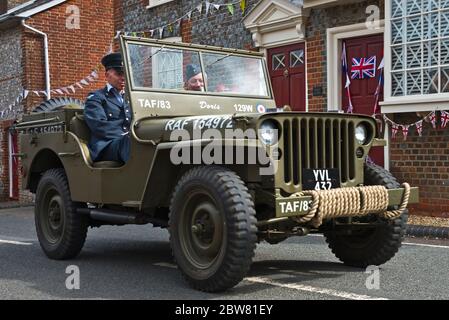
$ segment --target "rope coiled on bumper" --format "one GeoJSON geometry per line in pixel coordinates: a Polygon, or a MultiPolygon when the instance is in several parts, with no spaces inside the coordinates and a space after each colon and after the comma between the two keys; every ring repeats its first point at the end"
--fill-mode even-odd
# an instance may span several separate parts
{"type": "Polygon", "coordinates": [[[383,186],[372,186],[354,187],[315,191],[317,190],[304,191],[300,194],[305,195],[310,195],[312,199],[311,207],[307,215],[299,217],[295,217],[294,220],[300,223],[309,223],[314,227],[319,227],[322,223],[323,219],[329,219],[343,217],[363,216],[369,214],[378,214],[380,217],[393,220],[401,215],[407,207],[410,195],[410,185],[407,183],[403,183],[404,193],[401,203],[398,209],[388,211],[388,190],[383,186]]]}

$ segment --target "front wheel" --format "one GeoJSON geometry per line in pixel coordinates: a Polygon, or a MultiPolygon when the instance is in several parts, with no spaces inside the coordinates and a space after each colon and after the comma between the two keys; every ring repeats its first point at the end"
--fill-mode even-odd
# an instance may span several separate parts
{"type": "Polygon", "coordinates": [[[213,166],[193,168],[182,177],[176,187],[171,200],[169,224],[170,241],[174,258],[187,282],[194,288],[202,291],[213,292],[223,291],[238,284],[248,272],[254,253],[257,237],[257,231],[254,204],[246,186],[237,174],[224,168],[213,166]]]}
{"type": "Polygon", "coordinates": [[[46,171],[39,182],[36,193],[35,214],[35,222],[38,239],[42,249],[49,258],[59,260],[74,258],[78,255],[82,248],[86,238],[89,221],[88,217],[76,213],[76,209],[79,205],[73,202],[72,203],[67,178],[63,169],[58,168],[46,171]]]}
{"type": "MultiPolygon", "coordinates": [[[[408,213],[407,215],[407,209],[402,215],[393,220],[381,218],[376,215],[369,215],[365,217],[357,218],[353,218],[353,221],[368,223],[372,223],[374,227],[357,230],[353,228],[349,234],[337,233],[335,229],[324,232],[325,237],[332,252],[346,265],[365,268],[370,265],[381,265],[392,259],[401,246],[405,231],[408,213]]],[[[365,185],[382,185],[389,189],[396,188],[400,188],[400,185],[390,172],[379,166],[372,164],[365,165],[365,185]]],[[[387,208],[390,210],[395,208],[387,208]]]]}

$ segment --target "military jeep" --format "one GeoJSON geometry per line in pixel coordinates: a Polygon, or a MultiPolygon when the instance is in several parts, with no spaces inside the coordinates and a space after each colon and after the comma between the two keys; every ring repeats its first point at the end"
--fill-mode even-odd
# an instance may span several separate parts
{"type": "Polygon", "coordinates": [[[238,284],[249,271],[257,242],[276,244],[292,236],[304,236],[310,233],[323,233],[334,254],[345,264],[357,267],[383,264],[394,256],[401,244],[407,218],[406,204],[418,202],[418,189],[405,184],[401,186],[388,171],[367,161],[371,147],[386,145],[379,135],[375,119],[369,116],[352,114],[296,112],[275,104],[266,63],[262,54],[246,51],[128,37],[121,37],[121,42],[127,85],[127,99],[133,111],[133,119],[129,134],[131,142],[130,160],[125,163],[108,161],[92,162],[87,145],[92,134],[84,121],[83,103],[72,99],[55,99],[46,102],[16,124],[15,129],[20,135],[23,187],[36,194],[35,221],[38,238],[44,252],[50,259],[69,259],[78,256],[84,244],[88,228],[106,225],[147,224],[168,229],[173,256],[182,274],[193,288],[210,292],[223,291],[238,284]],[[205,82],[204,91],[189,91],[185,89],[184,68],[191,63],[200,66],[205,82]]]}

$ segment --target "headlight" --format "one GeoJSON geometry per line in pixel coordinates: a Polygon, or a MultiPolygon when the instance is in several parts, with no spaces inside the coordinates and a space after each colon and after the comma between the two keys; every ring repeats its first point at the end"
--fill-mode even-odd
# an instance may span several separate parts
{"type": "Polygon", "coordinates": [[[273,145],[277,143],[278,137],[278,127],[276,123],[274,121],[270,120],[266,120],[260,125],[259,132],[259,136],[262,142],[267,145],[273,145]]]}
{"type": "Polygon", "coordinates": [[[366,126],[362,124],[360,124],[356,127],[355,132],[355,137],[357,141],[361,144],[365,144],[367,142],[368,132],[366,126]]]}

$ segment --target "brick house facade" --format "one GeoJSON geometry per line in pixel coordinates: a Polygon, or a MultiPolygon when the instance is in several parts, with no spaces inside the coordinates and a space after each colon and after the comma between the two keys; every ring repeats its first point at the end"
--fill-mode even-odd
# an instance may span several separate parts
{"type": "MultiPolygon", "coordinates": [[[[351,39],[359,37],[379,36],[387,51],[391,49],[385,33],[384,18],[387,10],[397,0],[357,1],[319,0],[290,1],[284,0],[265,1],[251,0],[246,1],[247,7],[243,15],[236,4],[234,15],[230,15],[225,7],[206,16],[204,12],[204,2],[179,0],[166,1],[148,0],[122,0],[123,31],[131,32],[155,29],[174,21],[203,2],[203,13],[194,12],[190,20],[184,19],[180,26],[175,25],[172,31],[164,30],[163,38],[176,37],[182,41],[219,46],[257,50],[269,53],[272,48],[297,43],[305,43],[306,83],[306,111],[311,112],[324,112],[342,109],[341,62],[342,39],[351,39]],[[366,12],[375,12],[381,22],[374,28],[367,28],[365,23],[370,14],[366,12]],[[366,11],[369,6],[374,6],[376,11],[366,11]]],[[[385,166],[397,177],[400,182],[407,181],[420,188],[421,202],[411,208],[411,213],[449,217],[449,129],[434,129],[429,122],[424,121],[422,137],[418,136],[415,129],[409,131],[408,139],[404,141],[400,134],[395,139],[389,138],[389,130],[386,130],[387,146],[384,151],[385,166]]],[[[413,102],[411,107],[409,100],[401,104],[387,102],[391,100],[389,95],[382,104],[382,112],[386,113],[389,119],[399,124],[413,123],[421,119],[419,111],[432,111],[434,107],[413,102]]],[[[386,65],[387,80],[384,86],[391,85],[391,65],[386,65]]],[[[228,1],[209,1],[216,4],[231,3],[228,1]]],[[[413,0],[401,2],[408,7],[413,0]]],[[[449,106],[449,97],[444,103],[449,106]]]]}
{"type": "MultiPolygon", "coordinates": [[[[16,1],[7,1],[8,11],[0,15],[0,45],[2,49],[0,53],[0,83],[3,89],[0,93],[0,110],[12,103],[23,90],[45,90],[45,74],[43,36],[24,28],[21,24],[22,19],[28,25],[48,35],[48,42],[51,89],[65,87],[76,82],[90,74],[101,58],[109,50],[111,39],[115,33],[114,26],[114,0],[108,0],[102,1],[88,0],[48,1],[16,1]],[[79,28],[67,28],[67,21],[79,11],[79,28]]],[[[11,120],[2,120],[0,124],[0,143],[1,147],[0,178],[0,201],[18,200],[25,201],[30,200],[29,196],[21,192],[11,200],[10,189],[8,139],[8,127],[12,124],[11,120]]],[[[103,86],[105,82],[103,74],[99,72],[100,79],[82,89],[76,87],[76,93],[69,96],[84,100],[88,93],[103,86]]],[[[30,93],[23,103],[25,112],[29,111],[44,100],[43,94],[39,97],[30,93]]],[[[52,97],[61,96],[53,93],[52,97]]]]}

